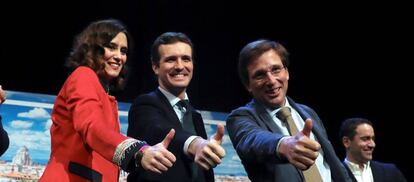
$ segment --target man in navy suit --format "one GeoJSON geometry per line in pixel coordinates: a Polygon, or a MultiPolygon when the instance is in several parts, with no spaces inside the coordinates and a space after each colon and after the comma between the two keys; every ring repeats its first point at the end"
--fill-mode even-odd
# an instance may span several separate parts
{"type": "Polygon", "coordinates": [[[245,106],[232,111],[227,120],[227,128],[232,142],[251,180],[255,182],[278,182],[325,181],[351,181],[346,170],[336,155],[334,150],[328,139],[327,134],[321,121],[315,111],[304,105],[295,103],[292,99],[286,96],[289,77],[289,63],[287,50],[278,42],[267,40],[257,40],[246,45],[241,51],[239,57],[238,69],[240,78],[245,87],[253,96],[252,101],[245,106]],[[292,124],[277,116],[281,111],[290,111],[292,124]],[[317,181],[306,174],[312,168],[312,173],[319,176],[317,181]],[[295,127],[298,132],[292,132],[291,127],[295,127]]]}
{"type": "Polygon", "coordinates": [[[225,150],[221,146],[222,138],[224,134],[224,125],[219,124],[215,135],[208,140],[201,115],[189,104],[186,89],[190,82],[193,74],[193,45],[190,39],[184,33],[168,32],[159,36],[152,45],[151,55],[152,69],[157,77],[159,86],[156,90],[150,93],[138,96],[130,108],[128,121],[129,123],[127,134],[129,136],[147,141],[150,145],[157,143],[162,140],[162,135],[165,135],[172,127],[176,131],[174,139],[170,143],[168,150],[172,152],[176,157],[176,161],[173,166],[166,172],[162,174],[151,173],[140,170],[131,173],[128,177],[128,181],[142,181],[189,182],[196,181],[209,182],[214,181],[214,176],[212,168],[216,167],[221,161],[225,154],[225,150]]]}
{"type": "MultiPolygon", "coordinates": [[[[0,116],[0,141],[1,139],[0,148],[0,156],[8,149],[9,143],[9,138],[7,133],[3,128],[1,120],[2,120],[1,115],[0,116]]],[[[6,99],[6,95],[4,89],[3,91],[1,84],[0,86],[0,104],[2,104],[6,99]]]]}
{"type": "Polygon", "coordinates": [[[346,150],[346,157],[343,163],[347,169],[351,177],[354,182],[390,182],[388,181],[397,182],[403,182],[407,181],[402,173],[394,164],[388,163],[384,163],[372,160],[372,157],[375,146],[375,135],[372,122],[364,118],[349,118],[344,120],[340,129],[340,137],[346,150]]]}

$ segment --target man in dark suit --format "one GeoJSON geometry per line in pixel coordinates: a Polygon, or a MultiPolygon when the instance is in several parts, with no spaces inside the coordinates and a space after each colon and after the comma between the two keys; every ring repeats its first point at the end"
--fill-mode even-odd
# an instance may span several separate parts
{"type": "Polygon", "coordinates": [[[227,117],[227,127],[230,138],[248,174],[249,180],[260,182],[271,182],[324,181],[350,181],[346,170],[336,155],[334,150],[328,139],[326,131],[321,121],[315,111],[304,105],[295,103],[292,99],[286,96],[288,86],[289,74],[288,69],[289,63],[287,50],[279,43],[268,40],[257,40],[246,45],[241,51],[239,57],[238,69],[240,78],[246,89],[252,94],[253,100],[245,106],[235,110],[227,117]],[[283,113],[289,113],[282,117],[283,113]]]}
{"type": "MultiPolygon", "coordinates": [[[[1,139],[0,148],[0,156],[8,149],[9,143],[9,138],[7,133],[3,128],[1,120],[2,120],[1,115],[0,116],[0,141],[1,139]]],[[[6,99],[6,95],[4,89],[3,91],[1,84],[0,86],[0,104],[2,104],[6,99]]]]}
{"type": "Polygon", "coordinates": [[[373,127],[372,122],[364,118],[349,118],[344,120],[341,126],[340,133],[340,137],[346,150],[346,157],[343,163],[354,182],[386,182],[390,181],[397,182],[403,182],[407,181],[405,177],[399,169],[394,164],[388,163],[384,163],[372,160],[372,157],[375,146],[375,133],[373,127]]]}
{"type": "Polygon", "coordinates": [[[190,39],[184,33],[168,32],[159,36],[153,44],[151,52],[152,68],[158,79],[159,87],[151,93],[142,95],[136,98],[129,111],[129,123],[127,135],[139,139],[145,139],[149,144],[156,143],[173,127],[176,131],[174,139],[170,143],[168,150],[172,152],[176,157],[176,161],[173,166],[166,172],[162,174],[151,173],[140,170],[131,173],[128,177],[128,181],[156,181],[181,182],[200,181],[209,182],[214,180],[213,168],[220,163],[225,154],[224,150],[221,146],[222,138],[224,134],[224,126],[221,124],[217,126],[217,132],[208,140],[201,115],[189,104],[186,89],[190,82],[193,74],[193,45],[190,39]]]}

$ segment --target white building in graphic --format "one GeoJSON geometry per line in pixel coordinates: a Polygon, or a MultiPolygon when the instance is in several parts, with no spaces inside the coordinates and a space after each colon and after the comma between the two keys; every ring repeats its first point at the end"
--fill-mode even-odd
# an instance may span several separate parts
{"type": "Polygon", "coordinates": [[[24,146],[18,150],[13,158],[12,162],[0,161],[0,182],[15,182],[19,181],[20,182],[22,181],[33,182],[37,181],[43,172],[45,168],[45,166],[39,165],[33,165],[32,159],[31,159],[28,148],[24,146]]]}
{"type": "Polygon", "coordinates": [[[25,146],[24,146],[18,150],[16,154],[13,158],[12,163],[18,165],[20,165],[25,166],[23,165],[31,166],[33,163],[31,157],[30,157],[28,148],[25,146]]]}

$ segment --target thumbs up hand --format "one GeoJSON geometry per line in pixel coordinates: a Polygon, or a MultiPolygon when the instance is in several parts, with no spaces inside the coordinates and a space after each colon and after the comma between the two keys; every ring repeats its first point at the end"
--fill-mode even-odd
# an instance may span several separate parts
{"type": "Polygon", "coordinates": [[[302,130],[302,133],[309,138],[310,138],[310,134],[313,126],[313,123],[311,119],[309,118],[307,119],[306,119],[304,127],[302,130]]]}
{"type": "Polygon", "coordinates": [[[220,123],[217,126],[217,130],[215,134],[210,138],[211,141],[215,141],[216,142],[220,145],[222,142],[222,141],[224,134],[224,125],[220,123]]]}
{"type": "Polygon", "coordinates": [[[194,161],[205,170],[216,167],[217,165],[221,163],[221,159],[225,156],[225,151],[223,147],[221,145],[224,134],[224,125],[222,124],[218,124],[216,133],[212,136],[211,136],[209,140],[206,140],[200,137],[196,138],[190,145],[188,151],[188,153],[194,156],[194,161]]]}
{"type": "Polygon", "coordinates": [[[170,166],[171,168],[173,164],[176,160],[176,157],[169,151],[167,150],[168,146],[173,138],[174,138],[175,133],[175,129],[171,129],[169,133],[166,136],[163,141],[153,146],[145,146],[141,149],[140,150],[137,155],[141,152],[142,153],[141,166],[146,170],[161,174],[163,172],[167,171],[170,166]]]}
{"type": "Polygon", "coordinates": [[[6,95],[4,89],[3,91],[1,84],[0,86],[0,104],[2,104],[6,99],[6,95]]]}
{"type": "Polygon", "coordinates": [[[286,157],[291,164],[300,169],[304,170],[308,169],[312,165],[313,165],[315,161],[319,154],[319,151],[321,147],[317,141],[311,139],[310,136],[313,124],[311,119],[306,119],[304,127],[302,131],[293,136],[284,137],[282,141],[279,146],[278,151],[280,155],[286,157]]]}

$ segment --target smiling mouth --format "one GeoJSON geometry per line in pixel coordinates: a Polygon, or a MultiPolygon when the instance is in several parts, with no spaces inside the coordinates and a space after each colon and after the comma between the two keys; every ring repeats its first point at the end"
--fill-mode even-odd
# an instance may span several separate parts
{"type": "Polygon", "coordinates": [[[279,92],[281,89],[281,87],[276,88],[272,89],[266,91],[266,93],[270,94],[274,94],[279,93],[279,92]]]}
{"type": "Polygon", "coordinates": [[[174,74],[170,74],[171,77],[181,79],[181,78],[185,78],[188,74],[184,73],[176,73],[174,74]]]}
{"type": "Polygon", "coordinates": [[[108,64],[111,68],[115,69],[119,69],[122,65],[120,63],[114,62],[108,62],[108,64]]]}

